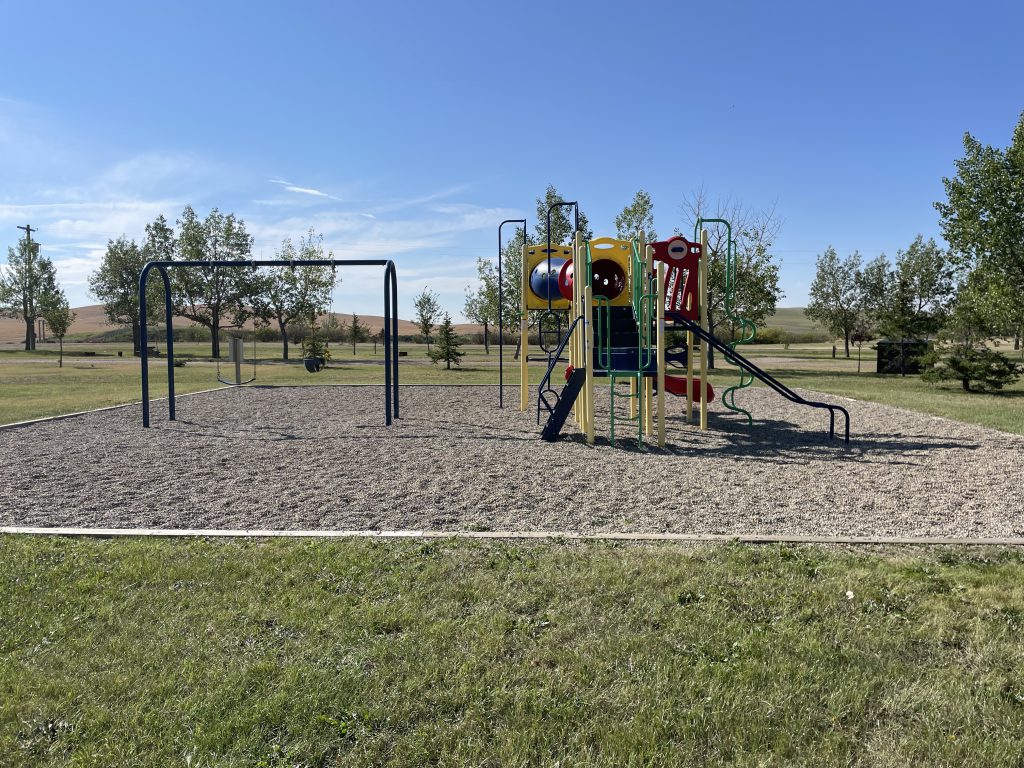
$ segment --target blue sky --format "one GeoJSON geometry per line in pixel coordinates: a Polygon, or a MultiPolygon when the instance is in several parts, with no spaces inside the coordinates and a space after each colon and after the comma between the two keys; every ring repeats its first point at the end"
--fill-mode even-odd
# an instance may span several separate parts
{"type": "MultiPolygon", "coordinates": [[[[141,237],[144,225],[161,212],[173,221],[187,202],[203,214],[213,206],[243,216],[256,240],[255,254],[270,257],[282,239],[316,227],[337,257],[394,257],[399,267],[401,316],[411,316],[411,298],[426,284],[438,291],[446,308],[460,318],[465,286],[474,281],[476,256],[494,257],[499,220],[534,214],[534,200],[549,182],[582,204],[597,234],[612,234],[614,216],[641,186],[653,195],[658,233],[689,227],[678,206],[695,189],[757,208],[774,207],[783,224],[776,251],[782,265],[783,306],[804,305],[816,255],[831,243],[842,253],[893,254],[918,234],[939,235],[932,203],[943,196],[941,177],[952,174],[964,131],[1003,147],[1024,105],[1024,4],[1017,2],[934,3],[744,3],[342,3],[57,3],[3,2],[4,36],[0,56],[0,248],[16,243],[19,224],[33,224],[74,305],[92,303],[85,281],[111,237],[141,237]]],[[[336,293],[335,310],[381,314],[377,274],[349,273],[336,293]]]]}

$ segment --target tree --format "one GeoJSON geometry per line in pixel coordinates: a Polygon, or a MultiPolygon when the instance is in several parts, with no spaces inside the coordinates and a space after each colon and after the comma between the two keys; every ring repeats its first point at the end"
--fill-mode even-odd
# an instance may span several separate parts
{"type": "Polygon", "coordinates": [[[853,334],[862,322],[861,257],[857,251],[844,259],[839,258],[834,248],[830,246],[816,259],[816,273],[809,290],[810,300],[805,312],[808,317],[828,329],[834,336],[843,338],[846,359],[850,357],[850,342],[853,334]]]}
{"type": "MultiPolygon", "coordinates": [[[[239,267],[206,267],[172,270],[172,291],[176,314],[209,329],[211,333],[211,353],[213,357],[220,357],[219,337],[221,327],[239,327],[251,313],[245,302],[252,289],[253,279],[251,270],[239,267]]],[[[216,207],[201,221],[190,206],[186,206],[178,222],[178,233],[175,251],[180,260],[242,261],[251,259],[252,238],[246,231],[244,221],[231,214],[223,215],[216,207]]]]}
{"type": "MultiPolygon", "coordinates": [[[[106,251],[98,269],[89,275],[90,294],[103,304],[106,320],[113,325],[125,325],[131,328],[134,354],[140,354],[141,323],[139,300],[139,279],[141,271],[149,259],[146,249],[123,235],[115,240],[108,240],[106,251]]],[[[152,280],[147,287],[147,322],[157,321],[163,301],[162,285],[159,280],[152,280]]]]}
{"type": "Polygon", "coordinates": [[[858,359],[857,373],[861,371],[862,348],[864,343],[876,337],[878,330],[878,324],[885,298],[890,264],[884,253],[869,262],[856,274],[857,292],[857,313],[850,339],[857,345],[858,359]]]}
{"type": "MultiPolygon", "coordinates": [[[[766,318],[774,314],[778,302],[784,295],[779,286],[779,268],[771,251],[781,226],[773,208],[757,211],[731,199],[719,200],[713,207],[702,189],[684,199],[680,207],[683,214],[694,222],[699,218],[719,218],[731,221],[736,260],[735,279],[732,306],[734,316],[746,318],[756,326],[763,325],[766,318]]],[[[730,325],[730,334],[735,334],[736,330],[726,313],[726,273],[727,231],[722,225],[708,224],[709,237],[708,252],[705,256],[708,276],[706,313],[709,329],[713,335],[720,324],[730,325]]],[[[714,350],[709,348],[709,367],[714,369],[714,350]]],[[[684,235],[692,237],[692,230],[684,235]]]]}
{"type": "Polygon", "coordinates": [[[42,310],[42,316],[51,334],[59,340],[60,347],[59,360],[59,368],[63,363],[63,339],[74,321],[76,314],[71,309],[63,290],[57,288],[53,295],[49,297],[46,304],[42,310]]]}
{"type": "MultiPolygon", "coordinates": [[[[312,326],[317,318],[326,311],[329,306],[332,292],[338,281],[335,270],[317,266],[270,267],[254,275],[250,296],[251,312],[255,318],[267,324],[273,322],[277,324],[282,340],[284,361],[289,359],[288,327],[292,322],[301,321],[312,326]]],[[[275,259],[298,260],[323,259],[322,236],[311,229],[301,239],[297,249],[289,237],[282,241],[281,248],[275,251],[275,259]]]]}
{"type": "Polygon", "coordinates": [[[624,208],[616,217],[614,222],[618,239],[631,239],[636,236],[638,232],[644,233],[644,241],[648,243],[656,241],[657,237],[654,227],[653,210],[653,202],[649,194],[641,188],[635,195],[631,203],[624,208]]]}
{"type": "Polygon", "coordinates": [[[514,237],[503,247],[501,281],[502,285],[501,308],[501,323],[506,332],[511,328],[514,330],[517,341],[515,359],[519,357],[519,328],[521,317],[523,254],[523,248],[526,243],[523,229],[517,228],[514,237]]]}
{"type": "Polygon", "coordinates": [[[353,312],[351,319],[346,329],[346,333],[352,344],[353,354],[355,356],[357,343],[366,341],[369,336],[369,330],[360,320],[357,314],[353,312]]]}
{"type": "Polygon", "coordinates": [[[431,359],[435,364],[443,359],[446,363],[446,369],[450,370],[452,362],[459,366],[464,353],[459,350],[461,343],[455,331],[449,314],[445,312],[443,320],[440,326],[438,336],[434,350],[429,353],[431,359]]]}
{"type": "Polygon", "coordinates": [[[976,309],[993,313],[992,325],[1007,325],[1018,341],[1024,331],[1024,112],[1015,126],[1010,146],[1004,150],[982,144],[969,133],[964,134],[964,156],[955,162],[956,174],[953,178],[942,178],[948,200],[936,203],[943,235],[959,267],[966,271],[978,271],[976,280],[985,284],[1002,301],[981,303],[976,309]]]}
{"type": "Polygon", "coordinates": [[[497,323],[499,310],[498,295],[498,284],[496,270],[489,259],[477,258],[478,284],[476,290],[472,290],[467,285],[464,311],[467,318],[472,322],[482,324],[485,350],[485,354],[489,354],[489,330],[490,326],[497,323]]]}
{"type": "Polygon", "coordinates": [[[425,287],[422,291],[414,300],[414,305],[416,312],[416,322],[419,331],[428,346],[428,355],[430,352],[431,334],[441,311],[437,294],[425,287]]]}
{"type": "Polygon", "coordinates": [[[993,303],[997,306],[1008,300],[996,286],[991,286],[982,274],[975,271],[966,274],[958,285],[955,296],[940,334],[944,341],[950,342],[957,346],[976,346],[997,335],[1000,329],[999,320],[1001,313],[999,309],[993,309],[993,303]]]}
{"type": "Polygon", "coordinates": [[[39,243],[30,241],[28,234],[18,242],[17,248],[8,247],[8,266],[0,269],[0,315],[22,320],[25,325],[25,350],[36,350],[36,336],[35,325],[45,307],[54,302],[58,290],[55,269],[51,260],[41,255],[39,243]]]}
{"type": "Polygon", "coordinates": [[[879,329],[893,339],[923,339],[933,337],[941,328],[954,292],[954,273],[946,252],[931,239],[926,243],[920,234],[907,249],[898,251],[894,269],[888,277],[886,295],[881,302],[878,321],[879,329]]]}
{"type": "MultiPolygon", "coordinates": [[[[551,244],[571,244],[574,230],[575,220],[573,210],[566,206],[560,206],[551,210],[551,244]]],[[[554,186],[549,183],[543,196],[536,199],[537,222],[535,226],[535,243],[547,243],[547,212],[550,205],[565,200],[554,186]]],[[[580,209],[579,216],[579,230],[585,240],[592,239],[593,235],[586,214],[580,209]]]]}

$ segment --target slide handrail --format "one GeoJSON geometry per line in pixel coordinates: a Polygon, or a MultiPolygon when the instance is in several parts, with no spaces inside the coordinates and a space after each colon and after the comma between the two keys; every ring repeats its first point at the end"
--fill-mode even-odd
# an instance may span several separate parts
{"type": "Polygon", "coordinates": [[[549,359],[548,367],[538,386],[537,420],[540,424],[540,410],[542,402],[550,415],[555,407],[548,403],[545,397],[546,391],[555,393],[557,405],[558,394],[550,385],[550,378],[573,333],[580,322],[585,318],[581,315],[576,317],[570,325],[560,344],[549,359]]]}
{"type": "Polygon", "coordinates": [[[711,333],[703,329],[700,325],[677,313],[666,313],[666,319],[679,324],[699,337],[723,354],[726,360],[746,370],[752,375],[759,379],[779,394],[796,403],[822,409],[828,409],[830,416],[830,437],[834,438],[835,430],[835,415],[837,411],[843,414],[845,421],[845,442],[850,443],[850,419],[849,412],[841,406],[817,401],[808,400],[760,368],[755,364],[722,342],[711,333]]]}

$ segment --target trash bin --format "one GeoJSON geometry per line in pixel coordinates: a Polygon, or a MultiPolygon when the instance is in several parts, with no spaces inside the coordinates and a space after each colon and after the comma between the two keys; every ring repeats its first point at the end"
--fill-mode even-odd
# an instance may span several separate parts
{"type": "Polygon", "coordinates": [[[928,340],[912,339],[896,340],[884,339],[876,342],[876,372],[883,374],[919,374],[921,370],[920,358],[928,352],[931,344],[928,340]]]}

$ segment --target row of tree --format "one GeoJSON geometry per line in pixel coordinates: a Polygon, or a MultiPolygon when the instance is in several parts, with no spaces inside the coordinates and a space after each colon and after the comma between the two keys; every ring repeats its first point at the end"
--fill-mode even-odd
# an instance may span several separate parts
{"type": "Polygon", "coordinates": [[[947,252],[930,239],[926,243],[920,234],[907,249],[898,251],[894,264],[885,254],[865,263],[859,251],[840,259],[834,248],[829,247],[817,259],[815,277],[810,288],[806,315],[843,340],[845,356],[850,358],[850,345],[883,336],[899,339],[927,339],[937,333],[946,320],[955,292],[954,272],[947,252]]]}
{"type": "Polygon", "coordinates": [[[938,342],[925,357],[927,380],[956,380],[966,389],[997,390],[1019,378],[1020,367],[991,347],[1005,339],[1012,338],[1014,349],[1020,349],[1024,331],[1024,117],[1022,113],[1006,151],[980,142],[969,133],[964,136],[964,157],[955,162],[956,172],[952,178],[943,178],[947,201],[934,204],[948,249],[920,236],[890,264],[885,254],[865,263],[856,251],[842,260],[832,247],[819,256],[806,314],[843,340],[848,358],[851,344],[882,336],[901,341],[909,339],[938,342]]]}
{"type": "Polygon", "coordinates": [[[26,234],[15,247],[8,247],[8,264],[0,269],[0,315],[19,319],[25,323],[25,350],[36,350],[36,324],[41,318],[50,332],[60,343],[60,354],[59,365],[62,366],[63,340],[75,318],[64,292],[57,282],[56,271],[51,260],[40,253],[40,243],[31,241],[31,228],[26,227],[26,234]]]}
{"type": "MultiPolygon", "coordinates": [[[[238,328],[250,320],[257,327],[277,326],[282,341],[284,360],[289,356],[289,327],[296,323],[312,327],[329,306],[333,289],[339,281],[334,270],[315,266],[288,266],[258,269],[237,267],[170,269],[172,313],[210,330],[212,355],[219,358],[221,328],[238,328]]],[[[91,294],[103,303],[107,321],[131,327],[134,350],[139,351],[141,323],[159,323],[164,305],[162,280],[151,271],[147,287],[147,318],[141,318],[137,283],[143,266],[150,261],[251,261],[253,241],[242,219],[215,209],[202,219],[187,205],[173,228],[162,215],[146,226],[142,243],[122,237],[110,241],[100,267],[89,278],[91,294]]],[[[333,254],[324,255],[322,237],[311,229],[296,244],[286,237],[273,258],[292,261],[331,258],[333,254]]],[[[365,336],[365,327],[352,338],[365,336]]]]}
{"type": "Polygon", "coordinates": [[[986,388],[997,389],[1016,377],[1016,367],[989,346],[1009,337],[1018,350],[1024,335],[1024,112],[1016,125],[1010,146],[1005,149],[984,145],[968,133],[964,136],[964,157],[956,161],[956,175],[943,179],[947,200],[935,204],[948,250],[919,235],[906,250],[899,250],[892,265],[884,254],[866,263],[857,251],[841,260],[831,246],[818,257],[806,314],[843,340],[847,358],[850,344],[885,335],[896,340],[936,340],[941,348],[928,358],[934,364],[930,379],[959,379],[967,390],[974,378],[986,388]]]}

